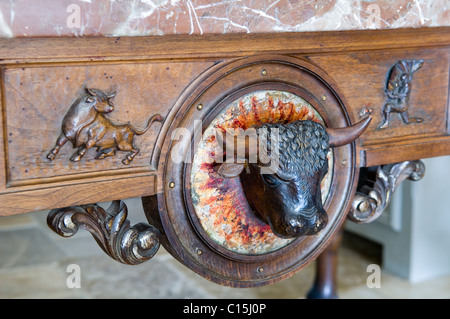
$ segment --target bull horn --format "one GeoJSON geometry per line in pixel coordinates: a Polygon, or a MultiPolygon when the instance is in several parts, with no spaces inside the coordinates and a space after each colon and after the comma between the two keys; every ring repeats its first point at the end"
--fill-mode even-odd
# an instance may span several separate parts
{"type": "Polygon", "coordinates": [[[348,144],[352,142],[356,139],[365,131],[372,119],[371,117],[368,117],[351,126],[343,128],[327,128],[326,130],[328,134],[329,138],[329,144],[330,148],[342,146],[348,144]]]}
{"type": "Polygon", "coordinates": [[[116,96],[116,92],[114,92],[108,95],[107,96],[108,99],[111,99],[115,97],[116,96]]]}
{"type": "Polygon", "coordinates": [[[87,88],[85,88],[86,93],[87,93],[92,96],[96,96],[97,94],[95,91],[95,90],[87,88]]]}

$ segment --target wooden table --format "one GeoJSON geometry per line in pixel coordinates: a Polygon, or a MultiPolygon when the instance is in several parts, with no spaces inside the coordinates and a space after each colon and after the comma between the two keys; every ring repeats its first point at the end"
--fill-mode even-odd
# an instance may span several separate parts
{"type": "MultiPolygon", "coordinates": [[[[381,213],[398,183],[407,178],[419,180],[425,171],[420,159],[450,154],[449,100],[450,27],[418,29],[264,34],[104,38],[20,38],[0,40],[1,78],[2,87],[0,157],[0,217],[46,209],[71,208],[54,211],[48,223],[60,234],[68,236],[79,226],[88,228],[111,257],[125,263],[139,263],[152,257],[161,242],[178,260],[206,278],[220,284],[241,287],[250,287],[273,283],[291,276],[319,256],[338,234],[347,215],[354,221],[369,222],[381,213]],[[366,131],[353,143],[333,153],[332,176],[324,206],[329,214],[329,223],[318,235],[282,244],[277,249],[255,253],[239,253],[210,238],[195,216],[196,207],[191,202],[190,166],[171,161],[179,143],[184,143],[183,151],[198,144],[193,136],[181,142],[173,136],[181,126],[193,133],[194,120],[200,120],[203,130],[234,101],[254,91],[286,91],[304,99],[322,116],[326,126],[346,127],[369,116],[373,119],[366,131]],[[149,225],[130,227],[125,221],[127,209],[115,201],[108,215],[92,203],[116,200],[142,196],[149,225]],[[69,108],[76,103],[89,103],[93,98],[98,103],[114,105],[114,110],[97,110],[95,114],[75,115],[69,108]],[[129,252],[117,257],[118,250],[136,245],[117,240],[117,233],[126,232],[145,242],[136,257],[129,252]],[[147,126],[151,123],[147,132],[138,132],[147,126]],[[369,192],[374,189],[378,191],[378,195],[369,192]]],[[[320,290],[332,280],[333,275],[331,254],[322,254],[317,284],[320,290]]]]}

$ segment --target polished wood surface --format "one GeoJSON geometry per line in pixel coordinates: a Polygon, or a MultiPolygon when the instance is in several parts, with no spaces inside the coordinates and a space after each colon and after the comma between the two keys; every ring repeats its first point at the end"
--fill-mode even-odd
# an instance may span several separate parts
{"type": "Polygon", "coordinates": [[[117,61],[180,58],[222,58],[279,52],[287,54],[302,54],[329,53],[439,47],[448,47],[449,27],[435,27],[433,28],[420,28],[385,30],[340,31],[289,33],[247,34],[211,34],[187,36],[183,35],[176,35],[145,37],[100,37],[66,38],[62,37],[52,38],[26,38],[0,39],[0,58],[5,63],[30,63],[40,61],[81,61],[85,62],[110,60],[117,61]]]}
{"type": "MultiPolygon", "coordinates": [[[[306,61],[316,67],[318,73],[334,81],[333,91],[342,99],[352,121],[357,121],[367,112],[371,112],[372,123],[356,144],[358,166],[372,166],[450,154],[448,95],[449,90],[450,28],[444,28],[265,34],[103,38],[28,38],[0,39],[1,91],[2,99],[0,129],[3,135],[0,141],[0,186],[1,216],[40,210],[162,193],[162,168],[158,163],[168,151],[162,147],[170,126],[180,115],[179,110],[183,103],[210,74],[234,61],[261,56],[282,56],[306,61]],[[140,151],[129,165],[122,164],[123,155],[94,160],[95,154],[88,154],[79,162],[70,162],[70,157],[76,150],[68,143],[63,147],[54,163],[46,158],[60,132],[63,118],[70,106],[82,93],[87,86],[106,91],[118,91],[114,100],[115,110],[107,117],[116,124],[130,123],[135,127],[144,128],[151,114],[161,114],[165,120],[162,124],[155,123],[145,135],[134,137],[140,151]],[[414,75],[411,83],[410,112],[424,119],[423,123],[405,124],[393,113],[389,127],[381,130],[377,128],[382,122],[382,108],[385,103],[384,91],[388,72],[397,61],[404,59],[423,59],[423,66],[414,75]]],[[[326,99],[320,102],[326,108],[326,99]]]]}

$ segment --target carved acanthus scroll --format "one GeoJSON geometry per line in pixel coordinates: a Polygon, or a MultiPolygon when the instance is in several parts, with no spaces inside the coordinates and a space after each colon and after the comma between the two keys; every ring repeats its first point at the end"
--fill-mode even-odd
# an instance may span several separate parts
{"type": "Polygon", "coordinates": [[[47,222],[49,227],[58,234],[63,237],[70,237],[77,233],[80,227],[89,231],[105,253],[115,260],[125,264],[135,265],[147,261],[155,255],[159,248],[159,231],[155,227],[141,222],[131,227],[128,219],[127,221],[127,206],[121,201],[117,200],[112,202],[109,208],[106,210],[96,204],[76,206],[52,210],[47,217],[47,222]]]}
{"type": "Polygon", "coordinates": [[[369,223],[377,219],[386,208],[391,200],[393,194],[401,182],[407,179],[414,181],[418,181],[424,176],[425,170],[425,165],[421,160],[415,161],[406,161],[401,163],[379,166],[376,172],[375,180],[372,185],[367,185],[371,182],[368,181],[358,189],[354,198],[352,206],[348,214],[349,219],[357,223],[369,223]]]}

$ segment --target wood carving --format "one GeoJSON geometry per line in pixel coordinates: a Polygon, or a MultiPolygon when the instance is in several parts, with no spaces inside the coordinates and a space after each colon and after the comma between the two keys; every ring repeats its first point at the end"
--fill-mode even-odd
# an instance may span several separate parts
{"type": "Polygon", "coordinates": [[[406,179],[417,181],[423,177],[425,172],[425,165],[422,161],[406,161],[401,163],[378,166],[374,179],[368,175],[362,185],[357,191],[348,215],[349,219],[357,223],[369,223],[377,219],[386,208],[399,184],[406,179]]]}
{"type": "Polygon", "coordinates": [[[228,139],[236,144],[235,152],[240,149],[245,150],[245,158],[238,158],[234,163],[224,162],[219,169],[219,173],[226,178],[239,176],[247,199],[250,205],[263,221],[269,224],[275,234],[283,238],[296,238],[306,235],[315,235],[326,226],[328,219],[327,214],[322,205],[321,189],[320,184],[328,169],[327,155],[330,148],[342,146],[352,142],[363,133],[371,121],[369,117],[352,126],[339,129],[325,129],[321,124],[311,121],[297,121],[286,124],[276,123],[266,123],[255,131],[258,138],[262,135],[271,136],[278,130],[279,139],[267,138],[267,153],[272,159],[277,158],[277,163],[272,172],[263,172],[264,168],[272,164],[262,159],[257,147],[249,147],[250,140],[236,136],[224,140],[217,134],[219,145],[228,139]],[[248,172],[243,172],[246,166],[248,172]],[[258,159],[253,163],[252,158],[258,159]]]}
{"type": "MultiPolygon", "coordinates": [[[[0,175],[0,216],[138,196],[152,196],[155,203],[145,206],[150,224],[157,226],[161,233],[159,238],[169,253],[200,275],[215,282],[236,287],[256,287],[285,279],[302,269],[321,254],[343,224],[353,200],[362,167],[369,167],[449,154],[448,104],[450,27],[388,30],[235,35],[206,34],[201,37],[125,37],[119,40],[110,38],[30,38],[0,39],[2,94],[0,165],[4,168],[0,175]],[[231,115],[220,122],[235,128],[245,128],[240,124],[267,124],[266,114],[273,115],[274,123],[286,124],[300,119],[300,103],[291,108],[288,99],[271,105],[269,98],[253,104],[251,99],[246,110],[227,106],[254,92],[283,91],[301,98],[318,114],[324,127],[346,127],[352,124],[363,105],[362,118],[378,105],[379,119],[374,127],[367,129],[358,142],[335,148],[329,153],[328,172],[323,180],[322,202],[328,221],[318,234],[290,239],[279,238],[248,205],[240,178],[251,178],[244,170],[237,178],[220,178],[215,164],[200,160],[210,149],[195,151],[198,144],[195,138],[175,144],[171,134],[178,128],[193,128],[196,120],[202,120],[202,128],[215,123],[220,114],[231,115]],[[75,93],[86,80],[95,88],[116,86],[121,90],[115,98],[106,93],[106,107],[121,98],[130,102],[130,107],[110,113],[95,110],[99,128],[117,131],[119,126],[105,121],[126,124],[124,110],[132,120],[145,113],[140,129],[153,114],[161,114],[166,122],[157,137],[149,132],[133,140],[141,143],[141,151],[127,167],[120,162],[130,151],[114,156],[120,146],[110,139],[111,146],[107,147],[106,138],[91,130],[92,138],[89,143],[89,128],[92,122],[63,122],[64,115],[76,117],[67,104],[55,114],[66,91],[73,100],[83,97],[101,105],[100,94],[92,90],[75,93]],[[412,81],[403,75],[405,56],[426,61],[426,73],[418,72],[412,81]],[[202,224],[204,220],[211,221],[211,215],[227,236],[224,241],[202,224]],[[397,116],[409,123],[420,122],[412,117],[421,116],[425,122],[419,125],[392,125],[397,116]],[[181,150],[189,156],[190,162],[176,163],[170,159],[181,150]],[[244,218],[234,218],[237,213],[257,221],[257,227],[247,227],[244,218]],[[92,158],[81,160],[86,144],[94,148],[92,158]],[[373,79],[382,79],[381,90],[387,89],[386,94],[373,89],[373,79]],[[208,203],[201,195],[209,192],[218,199],[208,203]],[[151,155],[151,165],[141,158],[144,152],[151,155]],[[99,158],[109,157],[103,164],[93,160],[96,153],[99,158]],[[76,148],[59,149],[70,140],[76,148]],[[61,132],[61,137],[46,159],[46,155],[61,132]],[[68,166],[73,152],[73,160],[83,161],[68,166]],[[230,217],[228,224],[222,223],[223,216],[230,217]],[[59,163],[50,163],[56,156],[60,156],[59,163]],[[201,213],[208,210],[209,214],[203,219],[201,213]],[[241,116],[237,122],[232,113],[241,116]],[[241,251],[243,241],[249,244],[241,251]],[[107,165],[118,162],[119,167],[107,165]]],[[[86,212],[98,210],[95,205],[72,208],[73,214],[60,210],[61,220],[69,227],[82,226],[81,219],[101,233],[108,233],[106,224],[86,212]]],[[[275,175],[258,180],[268,190],[270,183],[280,185],[272,189],[296,190],[297,185],[289,186],[275,175]]],[[[314,233],[314,217],[306,218],[310,224],[303,232],[314,233]]],[[[98,236],[106,245],[116,233],[98,236]]],[[[384,174],[390,176],[389,167],[383,167],[384,174]]],[[[205,139],[203,145],[210,146],[210,141],[205,139]]],[[[373,190],[374,182],[365,185],[373,190]]]]}
{"type": "Polygon", "coordinates": [[[48,226],[55,232],[63,237],[70,237],[77,233],[79,227],[86,229],[91,233],[101,248],[113,259],[122,263],[134,265],[139,264],[148,260],[155,255],[159,248],[159,232],[155,227],[141,222],[131,227],[127,218],[127,207],[122,201],[116,200],[111,203],[110,207],[106,210],[96,204],[77,206],[51,210],[47,218],[48,226]]]}
{"type": "Polygon", "coordinates": [[[101,159],[115,155],[117,150],[130,152],[122,161],[123,164],[130,164],[134,157],[140,152],[133,144],[134,135],[142,135],[148,130],[154,121],[163,122],[162,116],[158,114],[152,116],[143,130],[138,130],[129,124],[121,125],[115,125],[103,115],[111,112],[115,109],[112,100],[117,93],[106,94],[99,90],[86,88],[85,93],[73,103],[69,110],[64,117],[61,126],[62,132],[58,138],[54,147],[47,155],[48,160],[54,160],[60,149],[67,141],[71,141],[74,148],[78,148],[71,158],[72,161],[79,161],[89,148],[97,147],[97,153],[94,159],[101,159]]]}
{"type": "Polygon", "coordinates": [[[400,60],[394,64],[389,73],[386,85],[385,92],[387,99],[387,101],[383,108],[383,121],[379,128],[381,129],[386,128],[389,124],[389,118],[391,112],[399,113],[402,119],[405,124],[416,123],[422,123],[424,118],[414,117],[410,118],[408,114],[410,90],[411,90],[411,82],[413,73],[422,67],[423,63],[423,60],[400,60]]]}

